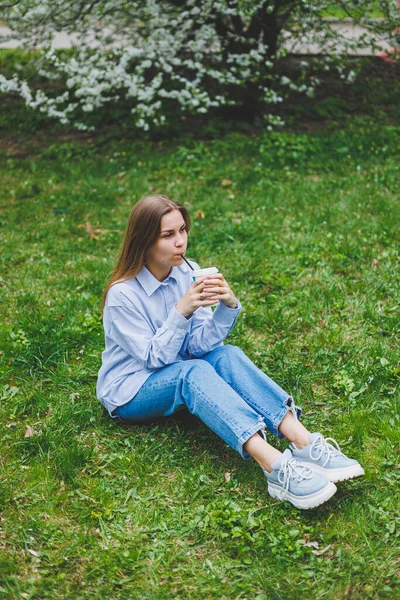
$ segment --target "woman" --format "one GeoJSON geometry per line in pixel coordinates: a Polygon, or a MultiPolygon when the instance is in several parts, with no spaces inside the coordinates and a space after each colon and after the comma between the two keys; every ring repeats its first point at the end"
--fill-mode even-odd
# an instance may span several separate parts
{"type": "MultiPolygon", "coordinates": [[[[357,461],[348,458],[319,433],[309,433],[298,419],[301,413],[291,397],[255,366],[238,347],[222,344],[236,322],[242,307],[221,273],[201,278],[193,283],[190,268],[183,258],[187,247],[190,219],[184,207],[164,196],[155,195],[142,198],[131,211],[119,258],[104,295],[105,348],[97,385],[97,395],[112,417],[118,417],[124,422],[143,423],[177,412],[185,407],[199,418],[245,459],[253,457],[262,468],[267,479],[269,495],[304,509],[313,508],[328,500],[336,491],[335,482],[363,475],[364,471],[357,461]],[[265,427],[277,437],[287,437],[292,445],[282,454],[266,441],[265,427]]],[[[194,262],[192,268],[200,268],[194,262]]]]}

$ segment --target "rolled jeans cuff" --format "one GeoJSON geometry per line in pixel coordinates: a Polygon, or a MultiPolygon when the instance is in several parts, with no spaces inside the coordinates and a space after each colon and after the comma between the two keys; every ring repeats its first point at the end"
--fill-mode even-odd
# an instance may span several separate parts
{"type": "MultiPolygon", "coordinates": [[[[251,428],[242,435],[238,440],[238,446],[236,449],[241,456],[245,460],[249,460],[253,457],[249,454],[244,450],[244,446],[247,441],[254,435],[260,431],[265,432],[266,426],[263,418],[260,416],[257,423],[251,428]]],[[[266,436],[261,436],[264,437],[266,436]]]]}
{"type": "Polygon", "coordinates": [[[293,415],[296,420],[300,419],[302,413],[302,409],[295,405],[294,401],[292,396],[288,396],[286,400],[284,405],[274,421],[273,425],[272,432],[277,438],[281,439],[286,437],[279,432],[279,427],[282,421],[288,412],[292,412],[293,415]]]}

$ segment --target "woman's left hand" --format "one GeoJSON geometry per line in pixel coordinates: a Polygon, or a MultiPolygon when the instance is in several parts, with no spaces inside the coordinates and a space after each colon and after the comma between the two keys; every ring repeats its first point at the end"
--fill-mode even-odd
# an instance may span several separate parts
{"type": "Polygon", "coordinates": [[[235,296],[229,285],[221,273],[220,273],[206,277],[204,277],[203,282],[205,286],[202,293],[203,293],[204,297],[214,301],[222,301],[228,308],[236,308],[237,304],[238,304],[235,296]]]}

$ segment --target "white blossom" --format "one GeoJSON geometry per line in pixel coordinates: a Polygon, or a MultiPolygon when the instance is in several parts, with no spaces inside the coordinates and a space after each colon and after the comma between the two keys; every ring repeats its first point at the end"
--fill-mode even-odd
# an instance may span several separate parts
{"type": "MultiPolygon", "coordinates": [[[[31,47],[40,45],[41,53],[35,68],[43,79],[64,84],[63,91],[48,93],[49,86],[35,88],[22,79],[20,69],[9,79],[0,74],[0,93],[21,95],[27,105],[65,124],[73,124],[79,129],[90,128],[89,114],[124,99],[130,103],[132,118],[137,127],[147,131],[152,126],[162,126],[172,105],[178,113],[206,113],[212,108],[255,99],[266,106],[280,104],[289,93],[296,91],[311,96],[320,80],[311,74],[309,61],[300,61],[303,76],[301,84],[279,71],[279,62],[289,51],[283,44],[285,31],[290,29],[292,44],[301,43],[305,34],[324,48],[320,69],[337,69],[345,81],[353,82],[357,72],[345,68],[341,57],[358,44],[377,44],[378,33],[372,21],[364,18],[364,25],[369,28],[364,37],[357,41],[345,38],[321,17],[325,8],[332,3],[327,0],[295,0],[283,4],[277,0],[228,1],[224,0],[186,0],[179,9],[171,0],[100,0],[96,2],[76,0],[19,0],[11,4],[5,19],[18,38],[31,47]],[[73,48],[68,53],[55,51],[52,45],[53,33],[61,29],[75,36],[73,48]],[[267,22],[271,14],[275,14],[277,25],[274,38],[262,23],[267,22]],[[249,88],[255,98],[246,98],[249,88]]],[[[395,2],[387,6],[389,20],[379,27],[379,36],[384,28],[389,37],[396,28],[389,22],[396,17],[395,2]]],[[[359,17],[358,0],[347,0],[346,11],[359,17]]],[[[266,112],[267,126],[278,126],[282,122],[279,116],[266,112]]],[[[364,0],[365,10],[374,4],[372,0],[364,0]]]]}

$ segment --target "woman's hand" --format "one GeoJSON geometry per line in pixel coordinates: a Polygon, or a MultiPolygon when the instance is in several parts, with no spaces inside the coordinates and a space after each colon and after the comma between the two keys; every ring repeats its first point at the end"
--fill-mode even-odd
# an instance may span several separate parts
{"type": "Polygon", "coordinates": [[[179,301],[176,306],[176,310],[181,313],[184,317],[188,317],[201,306],[211,306],[217,302],[220,301],[230,308],[236,308],[237,304],[236,298],[229,285],[221,273],[207,277],[203,277],[194,282],[183,297],[179,301]]]}
{"type": "Polygon", "coordinates": [[[203,292],[204,297],[207,297],[214,302],[221,301],[229,308],[236,308],[237,304],[237,301],[235,296],[229,285],[221,273],[220,273],[203,278],[203,283],[205,284],[203,292]]]}
{"type": "Polygon", "coordinates": [[[213,306],[216,302],[221,301],[228,307],[233,308],[237,307],[237,301],[229,285],[221,274],[219,273],[214,275],[196,280],[190,287],[186,293],[176,305],[176,308],[183,316],[188,317],[200,307],[213,306]]]}
{"type": "Polygon", "coordinates": [[[191,285],[186,293],[179,301],[176,305],[176,308],[183,316],[188,317],[200,307],[204,306],[205,307],[212,306],[216,301],[208,297],[209,296],[204,293],[205,285],[203,278],[197,280],[191,285]]]}

